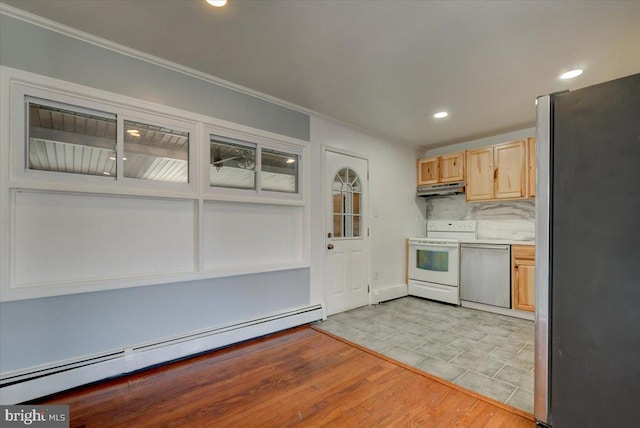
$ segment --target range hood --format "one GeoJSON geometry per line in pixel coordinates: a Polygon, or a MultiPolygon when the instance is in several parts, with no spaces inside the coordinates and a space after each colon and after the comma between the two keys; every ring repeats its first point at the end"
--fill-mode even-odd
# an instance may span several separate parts
{"type": "Polygon", "coordinates": [[[417,187],[417,196],[426,197],[430,197],[443,196],[447,195],[464,193],[465,187],[464,181],[457,182],[447,183],[442,183],[417,187]]]}

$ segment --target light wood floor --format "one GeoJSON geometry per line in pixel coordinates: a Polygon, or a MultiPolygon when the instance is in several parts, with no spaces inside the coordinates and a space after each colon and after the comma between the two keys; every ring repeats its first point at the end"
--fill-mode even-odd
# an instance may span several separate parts
{"type": "Polygon", "coordinates": [[[491,403],[434,379],[308,327],[301,327],[161,367],[56,396],[37,404],[70,404],[71,427],[142,427],[146,426],[229,427],[284,427],[288,426],[375,427],[405,426],[424,427],[536,427],[533,421],[500,405],[491,403]]]}

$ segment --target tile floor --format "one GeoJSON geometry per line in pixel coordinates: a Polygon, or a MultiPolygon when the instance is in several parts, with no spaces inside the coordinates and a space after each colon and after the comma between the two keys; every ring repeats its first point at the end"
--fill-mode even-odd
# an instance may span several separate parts
{"type": "Polygon", "coordinates": [[[390,357],[517,408],[533,413],[534,325],[531,321],[465,308],[452,306],[414,297],[406,297],[377,305],[360,308],[330,316],[327,321],[316,323],[317,327],[390,357]]]}

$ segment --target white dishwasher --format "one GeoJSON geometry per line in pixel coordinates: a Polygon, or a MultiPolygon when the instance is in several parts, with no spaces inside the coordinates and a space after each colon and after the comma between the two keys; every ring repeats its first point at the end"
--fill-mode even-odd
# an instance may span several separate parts
{"type": "Polygon", "coordinates": [[[460,300],[474,302],[506,308],[511,308],[511,290],[510,245],[478,244],[462,243],[461,248],[460,294],[460,300]]]}

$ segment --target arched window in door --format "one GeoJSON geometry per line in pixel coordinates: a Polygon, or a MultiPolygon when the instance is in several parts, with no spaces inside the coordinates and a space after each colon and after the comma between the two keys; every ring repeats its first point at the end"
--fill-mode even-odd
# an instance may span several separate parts
{"type": "Polygon", "coordinates": [[[354,170],[347,167],[340,170],[335,176],[332,187],[333,221],[333,238],[344,238],[361,237],[361,195],[362,189],[360,179],[354,170]]]}

